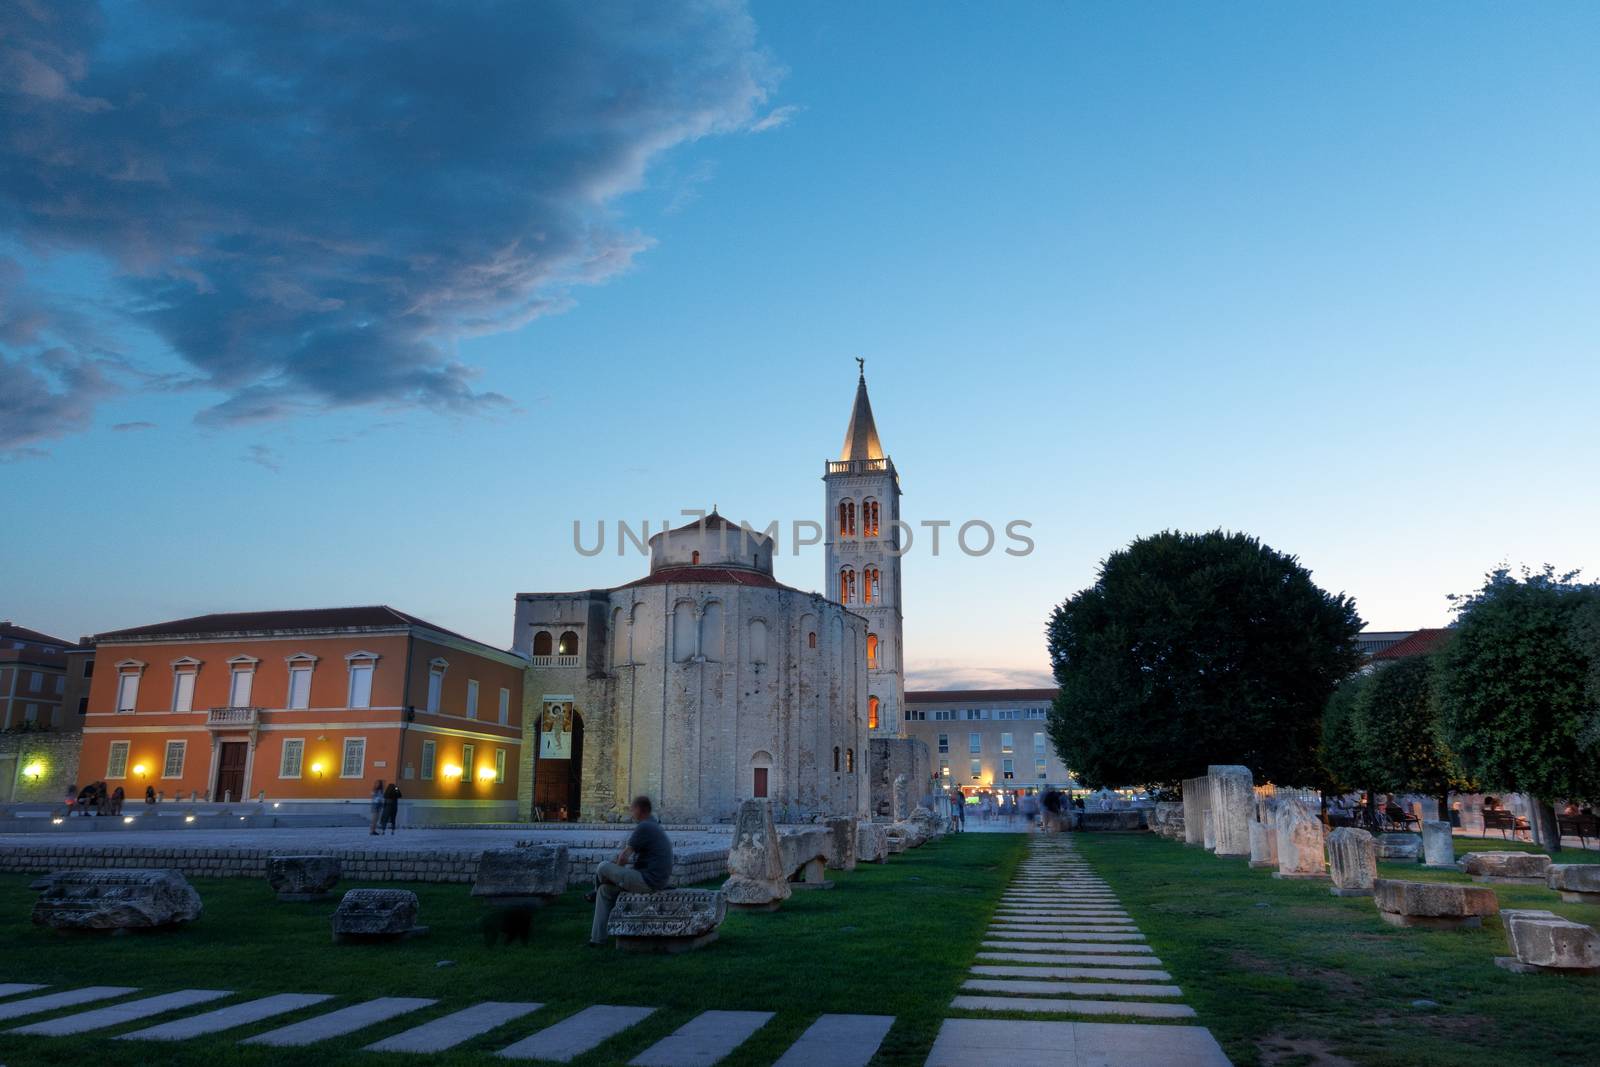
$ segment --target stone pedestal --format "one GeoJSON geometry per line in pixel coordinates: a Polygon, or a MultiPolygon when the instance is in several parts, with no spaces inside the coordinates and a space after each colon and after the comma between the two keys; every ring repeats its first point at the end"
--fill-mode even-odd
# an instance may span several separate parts
{"type": "Polygon", "coordinates": [[[1496,958],[1496,964],[1506,969],[1521,973],[1547,972],[1580,975],[1600,974],[1600,936],[1592,927],[1566,919],[1546,910],[1506,909],[1500,912],[1514,956],[1496,958]]]}
{"type": "Polygon", "coordinates": [[[1547,871],[1547,884],[1549,888],[1558,892],[1564,902],[1600,904],[1600,864],[1552,864],[1547,871]]]}
{"type": "Polygon", "coordinates": [[[198,919],[202,912],[202,901],[197,891],[176,870],[103,869],[56,872],[32,884],[42,892],[31,913],[32,924],[72,930],[113,931],[172,927],[198,919]]]}
{"type": "Polygon", "coordinates": [[[333,856],[274,856],[268,859],[267,880],[276,893],[278,901],[293,902],[320,901],[328,898],[342,875],[341,861],[333,856]]]}
{"type": "Polygon", "coordinates": [[[857,861],[857,819],[847,816],[828,818],[824,824],[830,838],[830,849],[827,862],[828,868],[833,870],[850,871],[855,868],[857,861]]]}
{"type": "Polygon", "coordinates": [[[1273,877],[1288,879],[1323,879],[1327,877],[1324,855],[1324,829],[1306,801],[1291,797],[1280,801],[1277,820],[1278,870],[1273,877]]]}
{"type": "Polygon", "coordinates": [[[1424,821],[1422,825],[1422,833],[1424,865],[1436,869],[1454,869],[1455,863],[1452,826],[1447,821],[1424,821]]]}
{"type": "Polygon", "coordinates": [[[1477,852],[1467,854],[1462,869],[1477,882],[1486,883],[1545,885],[1552,865],[1550,856],[1539,853],[1509,852],[1477,852]]]}
{"type": "Polygon", "coordinates": [[[726,914],[727,904],[722,892],[702,890],[665,890],[649,894],[622,894],[617,898],[607,924],[607,935],[612,937],[620,950],[637,952],[678,953],[698,948],[715,940],[726,914]]]}
{"type": "Polygon", "coordinates": [[[1193,778],[1182,781],[1182,790],[1184,843],[1194,845],[1202,845],[1204,841],[1204,813],[1209,802],[1209,785],[1204,778],[1193,778]]]}
{"type": "Polygon", "coordinates": [[[825,828],[816,828],[783,834],[780,838],[783,866],[791,888],[822,889],[832,888],[833,883],[827,880],[824,872],[831,845],[831,836],[825,828]]]}
{"type": "Polygon", "coordinates": [[[411,891],[392,889],[352,889],[343,896],[332,918],[333,939],[335,943],[393,940],[418,936],[427,933],[427,928],[416,924],[419,907],[418,897],[411,891]]]}
{"type": "Polygon", "coordinates": [[[1492,891],[1480,887],[1449,883],[1403,881],[1379,879],[1374,886],[1374,899],[1381,918],[1395,926],[1452,929],[1480,926],[1482,917],[1496,913],[1497,901],[1492,891]]]}
{"type": "Polygon", "coordinates": [[[1377,876],[1376,846],[1371,834],[1363,829],[1344,827],[1333,830],[1326,840],[1332,885],[1329,891],[1336,896],[1372,896],[1377,876]]]}
{"type": "Polygon", "coordinates": [[[856,832],[856,849],[858,862],[876,863],[885,863],[889,854],[887,835],[887,829],[884,825],[870,822],[858,822],[856,832]]]}
{"type": "Polygon", "coordinates": [[[783,862],[782,847],[774,822],[770,800],[752,799],[742,802],[738,813],[728,860],[731,877],[722,887],[728,906],[740,910],[773,911],[791,894],[783,862]]]}
{"type": "Polygon", "coordinates": [[[1218,765],[1207,768],[1211,787],[1212,834],[1214,838],[1215,853],[1220,856],[1248,857],[1250,853],[1249,828],[1256,802],[1251,772],[1247,767],[1234,765],[1218,765]]]}
{"type": "Polygon", "coordinates": [[[1276,869],[1278,866],[1276,814],[1270,822],[1254,821],[1250,824],[1250,861],[1249,866],[1253,869],[1276,869]]]}
{"type": "Polygon", "coordinates": [[[486,850],[481,854],[471,896],[510,906],[536,906],[553,901],[567,890],[571,864],[565,845],[539,845],[537,846],[486,850]]]}

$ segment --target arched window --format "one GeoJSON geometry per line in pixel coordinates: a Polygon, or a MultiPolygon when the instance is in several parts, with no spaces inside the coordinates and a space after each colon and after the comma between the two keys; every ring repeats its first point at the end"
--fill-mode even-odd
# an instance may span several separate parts
{"type": "Polygon", "coordinates": [[[881,575],[880,569],[876,567],[866,567],[863,573],[863,602],[872,603],[881,599],[880,581],[881,575]]]}
{"type": "Polygon", "coordinates": [[[866,640],[867,666],[871,669],[875,669],[878,665],[877,648],[878,650],[878,638],[876,634],[869,633],[866,640]]]}
{"type": "Polygon", "coordinates": [[[752,663],[758,664],[765,663],[767,658],[767,626],[764,620],[760,619],[750,621],[749,630],[749,650],[752,663]]]}
{"type": "Polygon", "coordinates": [[[870,538],[875,538],[879,536],[880,528],[880,509],[879,504],[875,499],[868,498],[862,502],[862,512],[861,516],[862,528],[862,536],[870,538]]]}
{"type": "Polygon", "coordinates": [[[674,607],[672,619],[673,658],[680,662],[692,659],[695,654],[696,630],[693,606],[689,601],[679,601],[674,607]]]}
{"type": "Polygon", "coordinates": [[[836,774],[840,771],[841,761],[841,749],[836,745],[833,749],[833,770],[836,774]]]}
{"type": "Polygon", "coordinates": [[[692,551],[691,560],[691,564],[696,565],[700,564],[700,554],[698,550],[692,551]]]}
{"type": "Polygon", "coordinates": [[[855,505],[853,501],[845,500],[838,505],[839,511],[839,532],[841,536],[854,537],[856,530],[856,516],[855,505]]]}
{"type": "Polygon", "coordinates": [[[853,603],[856,592],[856,573],[853,568],[846,567],[840,571],[839,598],[841,603],[853,603]]]}
{"type": "Polygon", "coordinates": [[[853,748],[846,749],[846,769],[847,773],[854,773],[855,769],[854,752],[853,748]]]}
{"type": "Polygon", "coordinates": [[[533,656],[548,656],[553,654],[553,638],[549,632],[541,630],[534,635],[533,644],[533,656]]]}
{"type": "Polygon", "coordinates": [[[808,632],[808,647],[814,650],[817,646],[817,635],[815,631],[808,632]]]}
{"type": "Polygon", "coordinates": [[[719,601],[710,601],[705,605],[700,620],[700,632],[699,655],[710,661],[719,662],[723,659],[723,630],[722,607],[719,601]]]}
{"type": "Polygon", "coordinates": [[[869,729],[878,729],[879,723],[879,714],[880,702],[878,697],[874,696],[870,696],[868,702],[868,721],[869,729]]]}
{"type": "Polygon", "coordinates": [[[559,639],[557,654],[564,656],[574,656],[578,654],[578,635],[573,631],[568,630],[562,632],[559,639]]]}

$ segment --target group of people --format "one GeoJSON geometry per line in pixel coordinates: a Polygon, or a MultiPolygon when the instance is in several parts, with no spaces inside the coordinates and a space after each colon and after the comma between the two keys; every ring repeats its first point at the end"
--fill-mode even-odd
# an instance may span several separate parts
{"type": "Polygon", "coordinates": [[[397,819],[399,802],[403,794],[395,782],[386,783],[380,778],[374,784],[370,799],[371,819],[369,829],[371,835],[376,836],[386,832],[393,833],[397,831],[397,819]]]}
{"type": "Polygon", "coordinates": [[[970,805],[964,790],[958,786],[950,791],[950,812],[953,831],[960,832],[965,829],[965,823],[970,809],[975,809],[978,816],[986,823],[1000,818],[1014,824],[1020,816],[1029,829],[1038,824],[1042,813],[1047,810],[1055,814],[1072,807],[1083,810],[1082,798],[1071,798],[1056,790],[1049,790],[1040,795],[1030,791],[1019,795],[1003,795],[997,800],[993,794],[982,794],[970,805]]]}
{"type": "MultiPolygon", "coordinates": [[[[104,780],[87,784],[80,789],[76,784],[68,784],[64,796],[66,815],[70,817],[75,814],[85,816],[122,815],[126,795],[121,785],[110,791],[104,780]]],[[[156,804],[156,794],[153,786],[146,786],[145,804],[150,805],[156,804]]]]}

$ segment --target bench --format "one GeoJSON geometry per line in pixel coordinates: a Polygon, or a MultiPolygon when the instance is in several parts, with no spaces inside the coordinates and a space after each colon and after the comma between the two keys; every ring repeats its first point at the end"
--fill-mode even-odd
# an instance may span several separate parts
{"type": "Polygon", "coordinates": [[[1489,830],[1500,830],[1504,839],[1508,834],[1519,835],[1529,832],[1529,825],[1526,819],[1514,816],[1510,811],[1502,809],[1488,809],[1483,812],[1483,833],[1479,836],[1486,837],[1489,830]]]}
{"type": "Polygon", "coordinates": [[[1580,814],[1578,815],[1556,815],[1558,830],[1561,836],[1578,837],[1581,847],[1587,849],[1587,840],[1600,837],[1600,819],[1592,814],[1580,814]]]}
{"type": "Polygon", "coordinates": [[[617,897],[607,924],[606,934],[614,938],[617,948],[625,951],[675,953],[693,950],[716,940],[719,928],[727,914],[727,901],[723,893],[716,890],[677,889],[645,894],[623,893],[617,897]]]}

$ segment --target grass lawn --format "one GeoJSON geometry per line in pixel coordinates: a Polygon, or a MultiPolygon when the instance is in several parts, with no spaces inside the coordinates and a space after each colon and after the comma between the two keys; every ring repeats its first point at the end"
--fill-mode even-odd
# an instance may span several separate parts
{"type": "MultiPolygon", "coordinates": [[[[1324,883],[1275,880],[1267,871],[1251,871],[1243,859],[1222,859],[1192,847],[1145,835],[1077,835],[1078,848],[1115,889],[1186,997],[1237,1064],[1490,1065],[1600,1064],[1600,979],[1511,974],[1494,966],[1493,957],[1510,953],[1499,919],[1488,919],[1482,929],[1456,932],[1393,928],[1380,920],[1370,898],[1333,898],[1324,883]]],[[[1600,906],[1562,903],[1557,894],[1540,886],[1492,886],[1503,906],[1544,908],[1584,923],[1600,924],[1600,906]]],[[[1423,870],[1418,864],[1380,863],[1380,877],[1469,882],[1456,872],[1423,870]]],[[[1530,846],[1457,837],[1458,850],[1528,850],[1530,846]]],[[[1597,853],[1568,850],[1557,862],[1596,862],[1597,853]]]]}
{"type": "Polygon", "coordinates": [[[486,908],[468,897],[467,885],[415,885],[428,937],[378,946],[333,946],[328,925],[332,904],[278,904],[263,880],[195,880],[206,906],[202,919],[179,931],[121,936],[70,935],[32,926],[27,919],[34,899],[26,876],[0,876],[0,981],[30,981],[55,985],[120,984],[154,993],[186,988],[221,988],[251,995],[290,991],[338,994],[338,1000],[219,1037],[148,1046],[142,1043],[105,1044],[111,1034],[150,1025],[149,1021],[80,1038],[0,1037],[0,1064],[160,1063],[164,1065],[371,1064],[378,1059],[358,1046],[481,1000],[543,1002],[546,1008],[430,1062],[466,1065],[505,1064],[489,1053],[593,1003],[661,1006],[654,1016],[576,1062],[580,1067],[624,1062],[704,1009],[772,1010],[779,1014],[725,1062],[730,1067],[772,1063],[817,1016],[826,1012],[888,1014],[897,1018],[874,1064],[921,1064],[974,955],[993,906],[1027,847],[1022,836],[973,834],[952,837],[851,873],[830,872],[835,889],[795,893],[777,914],[730,914],[715,945],[681,956],[638,956],[584,948],[592,909],[575,889],[536,916],[533,944],[485,948],[479,924],[486,908]],[[240,1047],[237,1038],[377,995],[437,997],[441,1004],[362,1033],[362,1041],[294,1053],[240,1047]]]}

